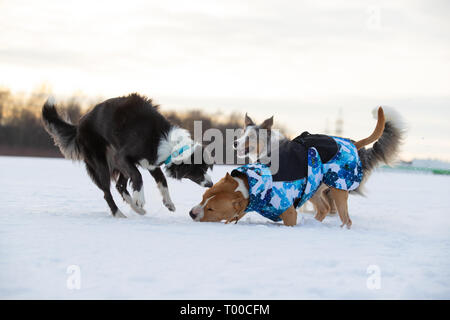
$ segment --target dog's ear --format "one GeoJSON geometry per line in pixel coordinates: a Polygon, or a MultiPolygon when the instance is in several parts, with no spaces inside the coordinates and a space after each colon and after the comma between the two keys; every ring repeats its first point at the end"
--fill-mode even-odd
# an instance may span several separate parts
{"type": "Polygon", "coordinates": [[[247,115],[247,112],[245,115],[245,127],[252,125],[256,125],[255,124],[251,118],[247,115]]]}
{"type": "Polygon", "coordinates": [[[245,199],[241,196],[239,196],[232,200],[232,203],[235,210],[236,210],[238,214],[239,212],[239,216],[244,211],[246,207],[245,204],[245,199]]]}
{"type": "Polygon", "coordinates": [[[228,172],[227,172],[225,177],[225,181],[233,181],[234,180],[228,172]]]}
{"type": "Polygon", "coordinates": [[[228,220],[224,223],[226,224],[230,223],[234,221],[235,221],[236,224],[246,213],[245,210],[246,207],[245,200],[242,196],[239,196],[232,199],[232,204],[234,208],[236,211],[232,217],[228,218],[228,220]]]}
{"type": "Polygon", "coordinates": [[[274,117],[273,116],[269,118],[264,121],[260,126],[260,128],[268,130],[272,130],[271,129],[273,125],[273,119],[274,117]]]}

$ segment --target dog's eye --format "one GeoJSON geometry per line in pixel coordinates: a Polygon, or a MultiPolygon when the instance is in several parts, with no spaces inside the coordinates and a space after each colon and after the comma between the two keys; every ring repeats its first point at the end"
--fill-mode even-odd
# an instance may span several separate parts
{"type": "Polygon", "coordinates": [[[213,211],[213,209],[211,208],[207,208],[207,211],[213,211]]]}

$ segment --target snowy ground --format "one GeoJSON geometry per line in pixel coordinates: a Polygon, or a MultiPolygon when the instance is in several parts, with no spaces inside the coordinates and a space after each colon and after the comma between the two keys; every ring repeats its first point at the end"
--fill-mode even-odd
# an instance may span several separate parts
{"type": "MultiPolygon", "coordinates": [[[[378,172],[370,178],[367,198],[352,196],[350,200],[350,214],[354,224],[352,230],[340,229],[338,217],[327,217],[323,223],[316,222],[311,215],[304,214],[302,223],[292,229],[251,214],[235,226],[213,223],[194,223],[188,215],[189,209],[200,200],[203,189],[188,181],[181,183],[170,179],[169,187],[178,211],[171,213],[163,207],[160,196],[150,175],[144,172],[147,216],[135,215],[116,195],[117,203],[130,219],[113,219],[109,214],[101,193],[89,179],[82,165],[58,159],[0,157],[0,298],[60,298],[79,299],[83,298],[204,299],[315,299],[450,298],[450,201],[449,194],[450,176],[378,172]],[[68,290],[67,281],[79,275],[80,290],[68,290]],[[380,271],[380,289],[374,289],[366,283],[376,283],[376,274],[367,274],[368,269],[380,271]],[[79,271],[71,275],[66,272],[71,265],[79,266],[79,271]]],[[[216,167],[212,173],[215,181],[224,175],[228,167],[216,167]]]]}

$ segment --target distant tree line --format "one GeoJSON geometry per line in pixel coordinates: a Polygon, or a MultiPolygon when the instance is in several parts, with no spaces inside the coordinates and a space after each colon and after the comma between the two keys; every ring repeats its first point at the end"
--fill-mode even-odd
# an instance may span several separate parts
{"type": "MultiPolygon", "coordinates": [[[[0,155],[33,156],[56,157],[62,157],[59,149],[55,147],[53,141],[43,127],[41,120],[41,109],[45,100],[47,99],[48,93],[44,90],[40,90],[29,95],[16,94],[12,94],[9,90],[0,88],[0,155]]],[[[66,113],[72,121],[77,122],[81,114],[81,106],[76,97],[73,97],[61,103],[61,110],[66,113]]]]}
{"type": "MultiPolygon", "coordinates": [[[[13,94],[10,90],[0,88],[0,155],[31,156],[56,157],[63,157],[58,149],[54,144],[52,139],[43,127],[41,117],[41,110],[43,105],[49,94],[48,90],[44,87],[28,95],[18,94],[13,94]]],[[[201,120],[203,131],[210,128],[215,128],[221,131],[225,138],[225,130],[241,128],[243,123],[243,115],[238,113],[233,113],[228,115],[224,115],[219,113],[211,114],[206,113],[200,110],[190,110],[179,112],[167,110],[160,108],[160,112],[172,123],[190,131],[192,137],[194,133],[194,121],[201,120]]],[[[67,115],[71,122],[75,124],[79,121],[80,117],[91,107],[100,101],[91,101],[88,103],[83,102],[83,98],[75,95],[64,101],[58,101],[58,109],[67,115]]],[[[225,146],[222,154],[226,154],[225,146]]]]}

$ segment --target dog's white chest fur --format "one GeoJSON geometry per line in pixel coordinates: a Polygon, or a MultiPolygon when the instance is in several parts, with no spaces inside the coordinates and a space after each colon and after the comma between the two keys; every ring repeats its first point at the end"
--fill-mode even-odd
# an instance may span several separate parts
{"type": "Polygon", "coordinates": [[[147,159],[144,159],[139,161],[139,165],[143,168],[151,171],[155,169],[158,166],[152,165],[150,164],[147,159]]]}

